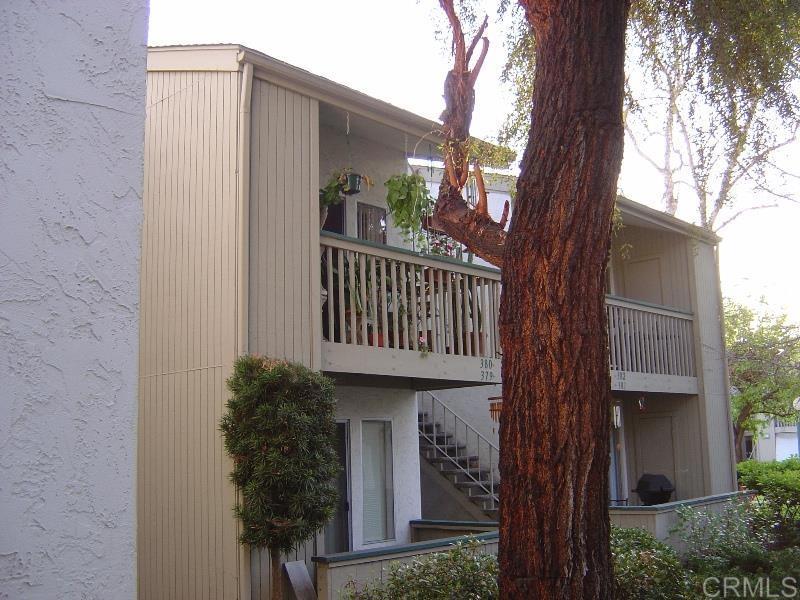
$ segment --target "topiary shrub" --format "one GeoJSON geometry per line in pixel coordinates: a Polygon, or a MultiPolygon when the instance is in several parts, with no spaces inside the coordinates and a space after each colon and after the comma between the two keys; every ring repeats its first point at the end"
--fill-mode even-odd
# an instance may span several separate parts
{"type": "Polygon", "coordinates": [[[468,542],[454,545],[452,549],[446,552],[430,554],[404,564],[396,563],[391,566],[385,582],[381,584],[368,584],[359,590],[353,581],[344,592],[344,597],[350,600],[493,600],[499,597],[497,580],[498,572],[497,556],[482,553],[478,542],[473,540],[468,542]]]}
{"type": "Polygon", "coordinates": [[[236,361],[233,374],[227,381],[231,396],[221,423],[226,449],[235,464],[230,478],[240,490],[240,500],[234,511],[242,526],[240,543],[269,548],[273,575],[272,599],[282,599],[280,554],[288,552],[320,530],[333,516],[337,499],[335,479],[340,469],[334,444],[335,428],[335,411],[334,388],[331,380],[301,365],[254,356],[243,356],[236,361]]]}
{"type": "Polygon", "coordinates": [[[614,597],[618,600],[681,600],[689,597],[689,580],[678,556],[672,548],[659,541],[649,533],[641,529],[611,527],[611,542],[616,592],[614,597]]]}

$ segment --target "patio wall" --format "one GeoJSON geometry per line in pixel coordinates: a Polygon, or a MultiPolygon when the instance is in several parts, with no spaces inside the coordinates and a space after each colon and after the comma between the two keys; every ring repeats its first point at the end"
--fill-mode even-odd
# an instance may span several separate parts
{"type": "MultiPolygon", "coordinates": [[[[465,539],[461,536],[378,549],[316,557],[312,559],[317,565],[317,594],[319,600],[336,600],[350,582],[358,582],[359,587],[368,582],[385,581],[392,563],[407,563],[423,555],[446,551],[454,544],[465,539]]],[[[496,554],[498,545],[498,532],[490,532],[475,536],[484,552],[496,554]]]]}
{"type": "Polygon", "coordinates": [[[745,495],[743,492],[732,492],[687,500],[678,501],[652,506],[631,506],[613,507],[609,509],[611,523],[619,527],[630,528],[639,527],[649,532],[657,538],[675,548],[679,553],[686,549],[681,540],[671,531],[678,522],[678,509],[687,506],[699,511],[717,513],[721,513],[730,502],[745,495]]]}

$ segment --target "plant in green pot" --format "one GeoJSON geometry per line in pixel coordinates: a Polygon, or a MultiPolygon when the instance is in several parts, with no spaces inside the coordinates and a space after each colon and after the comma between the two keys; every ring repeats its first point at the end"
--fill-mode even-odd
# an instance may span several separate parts
{"type": "Polygon", "coordinates": [[[350,167],[333,172],[323,188],[319,189],[320,223],[320,228],[322,228],[327,218],[328,208],[331,206],[337,205],[343,201],[347,195],[353,195],[359,193],[364,185],[367,189],[373,185],[372,180],[366,175],[354,172],[350,167]]]}

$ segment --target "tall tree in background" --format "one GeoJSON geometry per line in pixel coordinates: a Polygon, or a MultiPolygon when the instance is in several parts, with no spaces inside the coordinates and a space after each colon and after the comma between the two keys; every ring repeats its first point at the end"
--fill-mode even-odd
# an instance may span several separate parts
{"type": "MultiPolygon", "coordinates": [[[[800,3],[796,0],[766,0],[757,3],[738,0],[639,0],[632,5],[629,32],[628,55],[629,71],[626,108],[626,128],[634,147],[663,179],[663,209],[674,215],[681,201],[694,207],[700,226],[716,231],[746,211],[778,205],[782,201],[797,201],[796,190],[800,173],[788,171],[779,163],[780,150],[796,140],[800,125],[800,103],[798,81],[800,74],[800,3]]],[[[532,50],[534,39],[527,30],[512,28],[510,49],[504,75],[516,92],[517,102],[504,127],[503,138],[508,141],[525,139],[528,124],[525,103],[530,94],[534,64],[532,50]]]]}
{"type": "MultiPolygon", "coordinates": [[[[461,193],[468,176],[469,126],[474,105],[474,85],[489,43],[481,39],[486,21],[468,45],[451,0],[439,0],[453,29],[454,66],[445,82],[446,109],[442,116],[447,176],[440,188],[435,215],[440,227],[482,257],[502,268],[501,324],[503,404],[501,433],[500,586],[502,598],[575,599],[610,598],[612,585],[607,514],[610,411],[610,387],[604,305],[604,271],[610,244],[611,222],[623,144],[624,42],[628,5],[622,0],[575,2],[540,0],[522,2],[526,19],[536,39],[536,74],[531,101],[531,129],[518,180],[515,208],[508,234],[488,216],[484,192],[473,210],[466,204],[461,193]],[[471,67],[474,52],[480,46],[479,54],[471,67]]],[[[481,177],[476,168],[479,191],[481,177]]]]}
{"type": "Polygon", "coordinates": [[[757,434],[762,429],[765,419],[778,418],[795,419],[796,415],[791,402],[800,395],[800,327],[787,321],[786,315],[776,315],[768,312],[759,313],[750,308],[730,301],[725,302],[725,316],[727,357],[731,385],[734,389],[731,399],[737,463],[744,459],[742,444],[746,430],[757,434]]]}
{"type": "Polygon", "coordinates": [[[797,201],[791,189],[797,185],[800,173],[786,172],[775,160],[780,149],[795,141],[800,127],[800,101],[795,88],[800,70],[800,3],[783,0],[766,0],[758,3],[735,0],[719,0],[709,3],[665,3],[654,0],[641,0],[632,8],[630,56],[642,66],[636,78],[630,77],[626,130],[636,150],[661,174],[664,183],[663,202],[665,211],[675,215],[681,194],[696,207],[700,225],[709,230],[718,230],[748,210],[777,206],[780,200],[797,201]],[[658,157],[652,155],[644,145],[651,139],[662,147],[658,157]],[[721,35],[699,37],[698,28],[712,29],[721,35]],[[744,190],[760,199],[754,203],[742,197],[744,190]]]}

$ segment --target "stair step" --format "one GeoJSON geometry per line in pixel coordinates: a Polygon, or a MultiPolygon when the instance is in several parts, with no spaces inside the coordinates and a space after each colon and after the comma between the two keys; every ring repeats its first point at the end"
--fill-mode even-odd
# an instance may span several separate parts
{"type": "MultiPolygon", "coordinates": [[[[476,481],[470,480],[468,481],[463,481],[455,482],[455,486],[462,489],[479,488],[491,489],[491,481],[476,481]]],[[[499,483],[495,482],[495,488],[496,490],[499,483]]]]}
{"type": "Polygon", "coordinates": [[[453,450],[462,450],[466,449],[466,444],[438,444],[434,445],[425,441],[421,440],[420,445],[422,450],[440,450],[446,452],[453,450]]]}
{"type": "Polygon", "coordinates": [[[426,456],[426,460],[430,463],[450,463],[454,461],[461,463],[467,463],[465,462],[475,463],[479,460],[479,456],[468,456],[454,457],[438,455],[439,456],[427,457],[426,456]]]}
{"type": "Polygon", "coordinates": [[[472,468],[458,469],[452,468],[454,469],[442,469],[441,472],[446,475],[466,475],[466,474],[479,476],[489,474],[491,471],[484,469],[472,468]]]}
{"type": "Polygon", "coordinates": [[[435,431],[437,432],[441,431],[442,427],[439,423],[433,423],[428,422],[424,423],[419,423],[419,428],[420,432],[427,433],[432,433],[435,431]]]}
{"type": "Polygon", "coordinates": [[[497,494],[484,493],[482,494],[478,494],[470,495],[469,498],[474,501],[481,501],[490,500],[494,501],[498,500],[497,494]]]}
{"type": "Polygon", "coordinates": [[[430,433],[421,435],[421,440],[427,443],[431,443],[432,441],[437,443],[446,442],[453,438],[454,436],[453,434],[445,433],[438,433],[438,432],[434,434],[430,433]]]}

